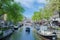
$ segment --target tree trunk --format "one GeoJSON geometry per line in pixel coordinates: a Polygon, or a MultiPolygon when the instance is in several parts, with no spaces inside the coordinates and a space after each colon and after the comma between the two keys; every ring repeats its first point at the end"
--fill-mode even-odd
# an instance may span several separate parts
{"type": "Polygon", "coordinates": [[[59,12],[59,19],[60,17],[60,10],[59,12]]]}
{"type": "MultiPolygon", "coordinates": [[[[60,5],[59,7],[59,19],[60,17],[60,5]]],[[[60,0],[59,0],[59,4],[60,4],[60,0]]]]}

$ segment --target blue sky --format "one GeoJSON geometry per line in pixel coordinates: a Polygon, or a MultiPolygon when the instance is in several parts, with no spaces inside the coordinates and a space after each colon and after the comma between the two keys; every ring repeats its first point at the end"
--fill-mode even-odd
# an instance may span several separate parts
{"type": "Polygon", "coordinates": [[[20,2],[23,7],[25,10],[26,11],[22,14],[28,18],[32,18],[31,17],[35,11],[39,11],[40,9],[45,7],[45,4],[48,3],[44,0],[16,0],[16,2],[20,2]]]}

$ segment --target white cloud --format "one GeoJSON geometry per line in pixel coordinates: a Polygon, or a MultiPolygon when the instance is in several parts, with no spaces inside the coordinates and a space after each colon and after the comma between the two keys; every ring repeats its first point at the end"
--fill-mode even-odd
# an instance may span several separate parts
{"type": "Polygon", "coordinates": [[[26,8],[30,8],[34,6],[32,5],[34,1],[35,0],[16,0],[16,1],[21,3],[22,5],[28,7],[26,8]]]}
{"type": "Polygon", "coordinates": [[[45,4],[46,2],[45,0],[15,0],[16,2],[20,2],[22,6],[29,8],[29,9],[26,9],[25,14],[24,15],[26,16],[27,15],[27,17],[31,17],[31,15],[34,15],[32,14],[34,11],[40,11],[39,9],[43,8],[43,6],[42,5],[45,4]],[[28,13],[30,13],[29,15],[28,13]],[[39,4],[39,5],[38,5],[39,4]],[[31,10],[31,11],[30,11],[31,10]],[[27,11],[27,12],[26,12],[27,11]],[[27,15],[28,14],[28,15],[27,15]]]}
{"type": "Polygon", "coordinates": [[[46,1],[44,0],[16,0],[16,2],[19,2],[24,6],[28,8],[34,8],[33,2],[34,4],[34,2],[41,3],[46,3],[46,1]]]}
{"type": "Polygon", "coordinates": [[[38,3],[47,3],[47,1],[45,0],[37,0],[38,3]]]}

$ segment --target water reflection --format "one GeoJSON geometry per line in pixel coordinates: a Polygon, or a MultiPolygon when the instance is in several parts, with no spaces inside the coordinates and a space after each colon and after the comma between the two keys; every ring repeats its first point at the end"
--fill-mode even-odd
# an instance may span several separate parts
{"type": "Polygon", "coordinates": [[[12,34],[12,36],[5,40],[34,40],[33,32],[32,29],[34,29],[30,27],[30,32],[26,32],[26,27],[23,27],[23,29],[21,33],[20,30],[17,31],[12,34]]]}
{"type": "Polygon", "coordinates": [[[23,31],[22,30],[22,35],[20,40],[34,40],[32,28],[30,26],[30,32],[26,32],[25,30],[27,29],[25,27],[23,31]]]}

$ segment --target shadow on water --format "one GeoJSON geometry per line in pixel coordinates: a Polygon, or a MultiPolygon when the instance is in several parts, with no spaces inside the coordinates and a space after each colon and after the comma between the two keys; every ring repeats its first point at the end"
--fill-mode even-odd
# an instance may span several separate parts
{"type": "Polygon", "coordinates": [[[30,32],[26,32],[27,35],[30,35],[30,32]]]}

